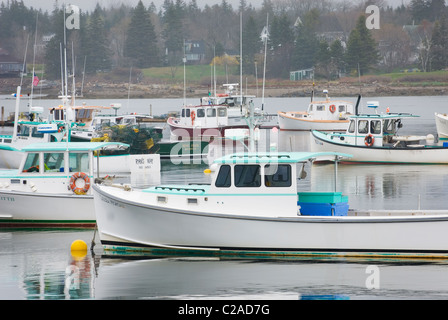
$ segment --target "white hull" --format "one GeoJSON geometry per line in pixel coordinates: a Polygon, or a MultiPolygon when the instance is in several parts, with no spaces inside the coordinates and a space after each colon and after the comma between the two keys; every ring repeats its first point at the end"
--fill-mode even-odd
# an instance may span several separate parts
{"type": "Polygon", "coordinates": [[[344,162],[387,163],[400,163],[423,164],[448,164],[448,148],[438,147],[437,146],[431,147],[419,146],[403,148],[383,147],[375,147],[377,146],[368,147],[363,144],[356,146],[335,142],[334,141],[330,142],[323,139],[321,134],[312,132],[310,146],[312,152],[326,152],[330,151],[350,154],[354,157],[344,160],[344,162]]]}
{"type": "Polygon", "coordinates": [[[448,139],[448,115],[446,114],[435,113],[435,119],[437,131],[440,140],[441,139],[448,139]]]}
{"type": "Polygon", "coordinates": [[[301,255],[362,256],[391,255],[412,257],[429,256],[448,256],[448,215],[431,216],[385,217],[325,217],[301,216],[285,218],[280,217],[274,218],[249,216],[230,214],[213,214],[206,211],[201,212],[164,208],[149,202],[144,192],[127,192],[114,188],[95,185],[93,189],[96,215],[101,240],[105,249],[119,250],[119,248],[131,250],[160,249],[206,254],[239,255],[301,255]]]}
{"type": "Polygon", "coordinates": [[[311,117],[307,118],[303,117],[299,118],[292,115],[298,113],[279,112],[278,121],[280,130],[288,130],[307,131],[311,130],[328,131],[345,131],[348,125],[349,121],[347,120],[318,120],[311,117]]]}
{"type": "Polygon", "coordinates": [[[17,169],[20,165],[21,162],[23,158],[23,152],[14,150],[10,150],[0,149],[0,168],[5,169],[17,169]]]}
{"type": "Polygon", "coordinates": [[[93,202],[93,195],[87,195],[82,196],[73,194],[52,194],[11,191],[2,190],[0,193],[0,226],[19,227],[28,227],[31,225],[42,226],[51,226],[92,227],[95,225],[95,218],[93,202]]]}

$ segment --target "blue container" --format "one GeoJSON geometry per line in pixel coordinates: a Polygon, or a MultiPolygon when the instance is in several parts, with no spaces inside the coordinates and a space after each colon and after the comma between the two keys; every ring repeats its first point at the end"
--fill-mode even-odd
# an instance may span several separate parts
{"type": "Polygon", "coordinates": [[[448,147],[448,142],[443,142],[443,147],[446,147],[444,148],[448,147]]]}
{"type": "Polygon", "coordinates": [[[299,201],[298,204],[300,207],[300,211],[301,215],[312,216],[347,216],[349,206],[347,202],[331,203],[317,203],[303,202],[299,201]]]}

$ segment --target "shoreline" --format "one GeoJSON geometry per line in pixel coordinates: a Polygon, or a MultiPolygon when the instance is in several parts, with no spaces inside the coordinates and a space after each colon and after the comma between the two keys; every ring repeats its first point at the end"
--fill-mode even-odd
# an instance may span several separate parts
{"type": "MultiPolygon", "coordinates": [[[[279,84],[266,84],[265,91],[265,96],[270,98],[275,97],[279,98],[284,97],[309,97],[313,89],[317,96],[321,96],[323,90],[328,90],[330,97],[354,97],[360,94],[364,97],[410,96],[439,96],[448,95],[448,85],[443,85],[435,86],[415,84],[416,85],[392,85],[389,83],[363,83],[360,85],[354,82],[350,83],[337,82],[323,83],[319,83],[313,87],[312,82],[298,82],[286,81],[279,84]]],[[[84,84],[83,99],[127,99],[128,97],[134,99],[152,99],[175,98],[183,98],[184,94],[183,85],[145,83],[131,84],[130,89],[128,83],[111,83],[95,81],[84,84]]],[[[49,86],[40,88],[39,86],[34,89],[34,93],[44,95],[49,99],[58,99],[60,88],[56,82],[49,86]]],[[[200,98],[208,95],[209,86],[193,85],[187,87],[186,94],[186,98],[200,98]]],[[[0,94],[5,95],[10,95],[16,92],[18,79],[0,79],[0,94]]],[[[253,85],[244,88],[245,94],[252,95],[258,97],[262,97],[262,87],[258,85],[258,89],[253,85]]],[[[31,87],[26,84],[22,88],[22,95],[29,95],[31,87]]],[[[224,88],[218,87],[217,89],[218,93],[222,93],[224,88]]],[[[81,87],[77,85],[77,92],[81,92],[81,87]]]]}

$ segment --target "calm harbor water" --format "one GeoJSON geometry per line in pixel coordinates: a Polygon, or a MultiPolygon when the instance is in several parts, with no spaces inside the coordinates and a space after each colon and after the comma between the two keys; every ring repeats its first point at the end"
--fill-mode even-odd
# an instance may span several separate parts
{"type": "MultiPolygon", "coordinates": [[[[389,261],[345,259],[232,260],[177,258],[159,258],[140,260],[128,260],[105,257],[93,230],[16,230],[0,229],[0,299],[183,299],[187,300],[202,299],[279,299],[283,300],[336,299],[350,300],[369,299],[448,299],[448,262],[414,261],[389,261]],[[77,239],[83,239],[90,247],[93,238],[96,243],[93,254],[89,251],[85,256],[75,257],[70,254],[70,244],[77,239]]],[[[448,166],[388,165],[340,165],[337,186],[338,190],[349,196],[349,207],[367,209],[447,209],[448,183],[448,166]]],[[[401,134],[436,134],[434,112],[448,112],[448,97],[440,97],[395,97],[362,99],[364,107],[367,100],[378,100],[382,109],[388,107],[394,112],[408,112],[420,115],[419,119],[405,121],[401,134]]],[[[207,182],[211,178],[202,172],[208,166],[204,163],[174,164],[169,161],[162,161],[161,183],[178,183],[207,182]]],[[[122,104],[122,112],[149,112],[150,106],[154,115],[162,114],[179,109],[183,99],[143,99],[115,101],[91,100],[86,104],[107,105],[118,102],[122,104]]],[[[308,177],[299,182],[304,190],[328,190],[334,187],[333,164],[307,166],[308,177]]],[[[308,151],[309,132],[282,132],[278,134],[277,148],[282,151],[308,151]]],[[[265,110],[269,112],[306,109],[309,98],[267,98],[265,110]]],[[[5,115],[14,110],[14,101],[5,96],[0,96],[0,106],[5,106],[5,115]]],[[[260,144],[265,144],[267,135],[271,143],[276,136],[269,130],[263,130],[260,144]]],[[[48,107],[58,105],[58,101],[40,100],[33,104],[48,107]]],[[[21,112],[26,110],[26,101],[22,101],[21,112]]],[[[0,127],[0,133],[7,133],[10,129],[0,127]]],[[[355,103],[357,98],[346,98],[355,103]]],[[[188,103],[197,102],[189,98],[188,103]]]]}

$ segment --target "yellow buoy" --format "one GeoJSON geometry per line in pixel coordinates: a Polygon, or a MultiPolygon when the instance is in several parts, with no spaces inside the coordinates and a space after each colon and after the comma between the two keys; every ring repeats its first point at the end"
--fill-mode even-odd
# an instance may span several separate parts
{"type": "Polygon", "coordinates": [[[204,173],[208,174],[212,172],[211,171],[210,169],[206,169],[205,168],[204,173]]]}
{"type": "Polygon", "coordinates": [[[72,242],[71,247],[71,251],[87,251],[87,244],[82,240],[76,240],[72,242]]]}

